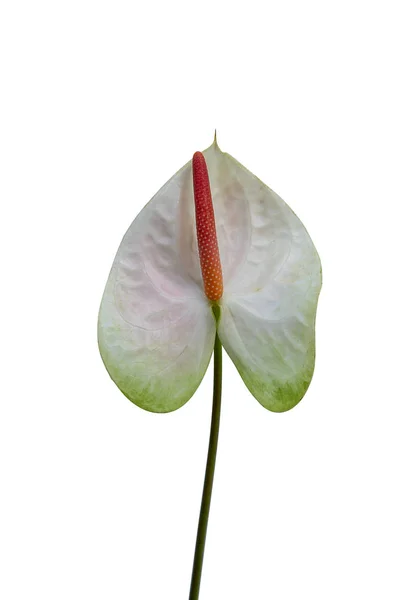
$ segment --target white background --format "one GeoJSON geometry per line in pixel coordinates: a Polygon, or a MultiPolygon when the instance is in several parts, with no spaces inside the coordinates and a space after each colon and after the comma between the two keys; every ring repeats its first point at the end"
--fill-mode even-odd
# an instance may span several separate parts
{"type": "Polygon", "coordinates": [[[247,390],[226,355],[220,444],[200,600],[309,600],[398,599],[400,595],[399,384],[399,170],[400,124],[398,3],[381,1],[172,2],[4,1],[1,10],[1,307],[1,561],[0,596],[4,599],[183,600],[187,598],[208,438],[212,385],[212,368],[189,404],[169,416],[146,413],[129,402],[109,379],[97,351],[96,324],[98,307],[110,267],[122,235],[143,205],[192,154],[210,145],[216,126],[220,145],[281,195],[304,222],[322,258],[324,280],[317,317],[317,361],[314,379],[304,400],[288,414],[273,414],[263,409],[247,390]]]}

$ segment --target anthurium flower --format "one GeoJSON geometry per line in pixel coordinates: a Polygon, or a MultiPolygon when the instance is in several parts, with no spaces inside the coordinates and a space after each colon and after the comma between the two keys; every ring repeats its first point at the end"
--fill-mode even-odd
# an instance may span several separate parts
{"type": "Polygon", "coordinates": [[[278,412],[290,409],[300,401],[307,389],[313,374],[315,355],[315,314],[321,283],[321,269],[318,254],[303,224],[281,198],[233,158],[220,150],[215,140],[202,154],[198,153],[169,180],[142,210],[126,232],[113,263],[100,308],[98,335],[101,354],[109,374],[120,389],[132,402],[149,411],[168,412],[177,409],[187,402],[200,384],[212,355],[216,333],[251,393],[267,409],[278,412]]]}

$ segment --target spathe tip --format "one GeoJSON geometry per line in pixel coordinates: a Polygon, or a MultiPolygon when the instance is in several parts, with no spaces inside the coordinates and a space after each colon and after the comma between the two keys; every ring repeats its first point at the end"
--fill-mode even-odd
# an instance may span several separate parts
{"type": "Polygon", "coordinates": [[[203,151],[205,152],[221,152],[221,150],[218,144],[217,137],[217,131],[216,128],[214,131],[214,135],[212,144],[203,151]]]}
{"type": "Polygon", "coordinates": [[[214,133],[213,145],[218,148],[219,146],[218,147],[217,136],[217,131],[215,128],[214,133]]]}

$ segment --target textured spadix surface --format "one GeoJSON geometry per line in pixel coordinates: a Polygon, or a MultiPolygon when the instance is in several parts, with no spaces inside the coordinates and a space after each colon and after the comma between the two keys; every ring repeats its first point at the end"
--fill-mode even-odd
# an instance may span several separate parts
{"type": "MultiPolygon", "coordinates": [[[[221,341],[249,389],[262,405],[274,412],[291,409],[304,395],[313,374],[315,353],[314,330],[316,307],[321,284],[320,262],[310,237],[299,219],[276,194],[214,143],[204,154],[208,167],[225,292],[219,302],[221,310],[218,331],[221,341]]],[[[204,294],[197,244],[193,195],[192,168],[190,162],[172,177],[144,208],[125,234],[113,264],[101,305],[99,319],[99,347],[105,364],[113,380],[130,400],[150,411],[165,412],[177,409],[191,397],[203,377],[211,356],[216,332],[216,324],[210,303],[204,294]]]]}

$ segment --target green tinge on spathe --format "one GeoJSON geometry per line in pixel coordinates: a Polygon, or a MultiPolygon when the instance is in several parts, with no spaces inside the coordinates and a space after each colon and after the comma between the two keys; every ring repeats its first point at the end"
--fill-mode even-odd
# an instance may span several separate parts
{"type": "Polygon", "coordinates": [[[108,279],[99,314],[99,347],[105,365],[111,377],[125,395],[138,406],[153,412],[167,412],[175,410],[189,400],[201,382],[211,358],[217,328],[221,341],[250,391],[263,406],[275,412],[287,411],[301,400],[312,378],[315,358],[315,315],[321,283],[321,269],[318,255],[304,226],[282,199],[214,143],[204,152],[209,172],[224,283],[224,294],[218,307],[212,306],[204,295],[198,255],[194,211],[191,163],[186,165],[168,181],[138,215],[123,238],[108,279]]]}
{"type": "Polygon", "coordinates": [[[127,398],[140,407],[148,411],[160,413],[171,412],[183,406],[196,391],[207,369],[211,355],[201,371],[194,373],[176,372],[174,379],[166,377],[162,378],[148,375],[152,362],[140,364],[132,372],[131,365],[123,360],[120,362],[116,361],[112,353],[108,353],[107,345],[99,334],[99,341],[102,357],[110,376],[127,398]]]}

